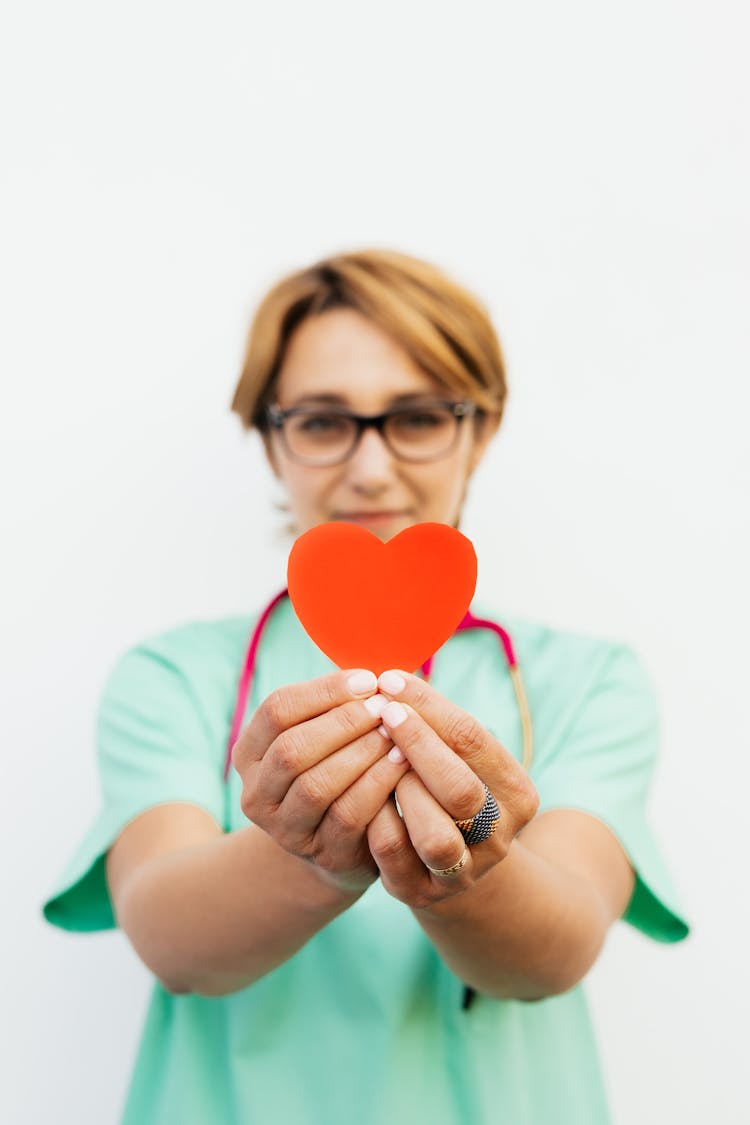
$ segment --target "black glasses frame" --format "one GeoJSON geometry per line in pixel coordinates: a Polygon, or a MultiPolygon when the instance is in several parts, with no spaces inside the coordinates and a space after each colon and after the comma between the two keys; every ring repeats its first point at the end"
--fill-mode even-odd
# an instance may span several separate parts
{"type": "Polygon", "coordinates": [[[450,454],[455,447],[458,437],[460,426],[456,425],[453,440],[448,448],[436,455],[424,456],[405,456],[391,445],[385,430],[386,423],[392,416],[436,407],[447,408],[459,422],[480,412],[477,404],[471,401],[438,400],[411,405],[395,406],[378,415],[360,415],[334,407],[327,409],[321,407],[305,406],[283,410],[276,405],[267,405],[264,411],[270,427],[278,432],[288,456],[298,463],[317,467],[330,466],[342,463],[353,455],[365,430],[371,427],[376,430],[391,453],[400,460],[417,463],[438,460],[450,454]],[[316,415],[322,413],[333,415],[353,421],[357,426],[352,443],[345,454],[332,459],[304,458],[293,452],[288,445],[284,429],[284,421],[291,417],[316,415]]]}

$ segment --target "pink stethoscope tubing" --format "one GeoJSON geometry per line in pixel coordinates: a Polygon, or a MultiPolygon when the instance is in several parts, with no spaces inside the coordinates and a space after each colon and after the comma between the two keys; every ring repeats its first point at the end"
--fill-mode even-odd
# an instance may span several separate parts
{"type": "MultiPolygon", "coordinates": [[[[507,661],[520,713],[523,742],[523,765],[529,771],[533,753],[532,723],[523,681],[510,636],[503,627],[492,621],[475,617],[469,609],[459,624],[456,633],[470,628],[484,628],[492,630],[500,639],[507,661]]],[[[232,760],[232,750],[240,732],[255,669],[258,649],[263,630],[273,610],[289,594],[286,588],[273,597],[260,616],[252,632],[239,682],[235,706],[228,740],[224,770],[224,782],[228,777],[232,760]]],[[[430,656],[420,669],[424,679],[429,680],[434,657],[430,656]]]]}

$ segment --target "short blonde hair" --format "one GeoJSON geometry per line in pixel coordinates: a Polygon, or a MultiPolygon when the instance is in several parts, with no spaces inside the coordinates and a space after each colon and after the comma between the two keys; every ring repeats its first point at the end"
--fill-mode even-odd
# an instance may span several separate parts
{"type": "Polygon", "coordinates": [[[388,250],[371,249],[333,255],[283,277],[268,292],[257,309],[250,327],[241,374],[230,406],[239,416],[245,429],[268,430],[264,407],[270,402],[291,333],[306,318],[339,307],[354,308],[386,332],[425,372],[477,404],[482,412],[501,418],[507,395],[505,366],[500,344],[487,311],[478,299],[435,266],[415,257],[388,250]]]}

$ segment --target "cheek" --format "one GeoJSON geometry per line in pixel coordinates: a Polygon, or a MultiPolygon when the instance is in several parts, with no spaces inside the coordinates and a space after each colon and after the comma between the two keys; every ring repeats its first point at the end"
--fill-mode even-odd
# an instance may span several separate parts
{"type": "Polygon", "coordinates": [[[467,481],[470,450],[466,449],[461,451],[446,469],[442,477],[442,493],[447,504],[452,505],[462,500],[464,495],[467,481]]]}
{"type": "Polygon", "coordinates": [[[299,506],[308,507],[323,499],[334,482],[329,473],[296,465],[286,472],[284,480],[290,499],[299,506]]]}
{"type": "Polygon", "coordinates": [[[435,464],[430,471],[420,475],[411,477],[411,485],[413,493],[427,503],[441,508],[454,502],[461,494],[465,473],[464,459],[453,459],[439,466],[435,464]]]}

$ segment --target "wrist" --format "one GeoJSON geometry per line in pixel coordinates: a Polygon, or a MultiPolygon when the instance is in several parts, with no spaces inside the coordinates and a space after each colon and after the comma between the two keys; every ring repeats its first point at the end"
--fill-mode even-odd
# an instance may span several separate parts
{"type": "Polygon", "coordinates": [[[353,904],[378,879],[379,871],[363,871],[341,872],[327,871],[311,861],[308,866],[314,874],[319,883],[327,892],[342,899],[345,906],[353,904]]]}
{"type": "Polygon", "coordinates": [[[314,913],[322,910],[330,912],[334,916],[355,902],[379,876],[379,872],[373,863],[373,869],[362,867],[347,871],[337,871],[322,866],[311,857],[305,857],[287,852],[276,845],[285,858],[286,876],[283,882],[287,897],[303,909],[314,913]]]}
{"type": "Polygon", "coordinates": [[[273,854],[274,878],[274,891],[280,902],[284,902],[291,909],[311,916],[322,915],[332,919],[349,906],[367,889],[365,885],[347,885],[336,881],[332,873],[326,873],[312,860],[286,851],[263,830],[250,825],[247,830],[261,840],[265,848],[270,850],[267,858],[270,862],[273,854]]]}

